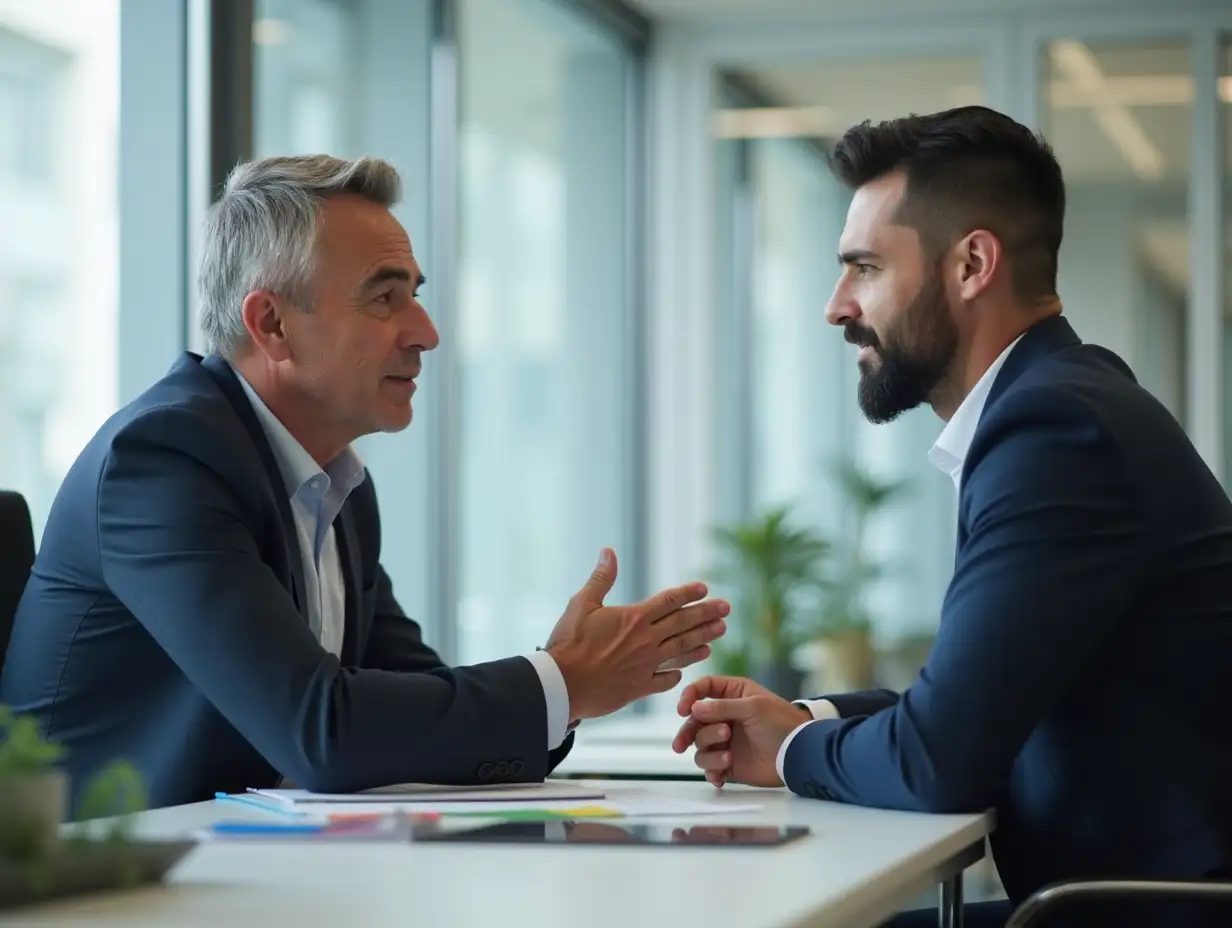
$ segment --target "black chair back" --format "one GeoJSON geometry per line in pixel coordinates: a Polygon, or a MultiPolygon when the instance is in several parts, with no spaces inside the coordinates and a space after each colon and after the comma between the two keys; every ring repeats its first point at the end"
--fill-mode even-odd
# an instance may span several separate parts
{"type": "Polygon", "coordinates": [[[35,547],[31,517],[24,497],[19,493],[11,491],[0,491],[0,667],[7,651],[17,607],[28,581],[35,556],[35,547]]]}

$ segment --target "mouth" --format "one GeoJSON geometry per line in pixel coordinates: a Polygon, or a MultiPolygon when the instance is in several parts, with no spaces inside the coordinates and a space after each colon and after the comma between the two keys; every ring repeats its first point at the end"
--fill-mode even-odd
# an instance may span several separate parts
{"type": "Polygon", "coordinates": [[[404,389],[414,392],[417,386],[415,382],[416,375],[386,375],[385,379],[394,383],[404,389]]]}

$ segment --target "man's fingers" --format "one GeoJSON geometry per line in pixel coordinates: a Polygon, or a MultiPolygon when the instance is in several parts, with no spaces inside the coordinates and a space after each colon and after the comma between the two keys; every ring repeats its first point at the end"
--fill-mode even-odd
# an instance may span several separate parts
{"type": "Polygon", "coordinates": [[[663,693],[672,689],[680,683],[683,674],[678,670],[664,670],[652,674],[650,689],[647,695],[663,693]]]}
{"type": "Polygon", "coordinates": [[[704,724],[710,724],[728,721],[745,721],[754,717],[758,709],[757,700],[751,696],[743,698],[711,699],[693,703],[691,715],[704,724]]]}
{"type": "Polygon", "coordinates": [[[704,601],[678,610],[656,624],[655,629],[663,643],[670,646],[674,640],[695,630],[712,624],[725,618],[730,612],[730,605],[726,600],[717,599],[704,601]]]}
{"type": "Polygon", "coordinates": [[[670,615],[690,604],[701,600],[707,595],[708,589],[704,583],[694,582],[665,590],[643,601],[639,607],[651,623],[670,615]]]}
{"type": "Polygon", "coordinates": [[[658,646],[658,654],[661,666],[680,667],[689,665],[684,660],[685,656],[722,637],[726,630],[726,624],[720,619],[698,626],[683,634],[669,638],[658,646]]]}
{"type": "Polygon", "coordinates": [[[708,750],[726,748],[730,741],[731,731],[729,724],[721,723],[716,725],[703,725],[697,732],[693,740],[699,750],[708,750]]]}
{"type": "Polygon", "coordinates": [[[672,743],[672,748],[675,753],[682,754],[692,746],[697,733],[702,726],[701,722],[690,717],[680,728],[672,743]]]}
{"type": "Polygon", "coordinates": [[[720,698],[731,698],[745,695],[746,690],[751,684],[744,678],[714,675],[710,675],[694,681],[685,688],[678,703],[678,715],[689,716],[695,703],[701,700],[720,698]]]}
{"type": "Polygon", "coordinates": [[[601,552],[598,564],[577,597],[589,604],[596,606],[601,606],[606,596],[611,590],[615,583],[617,575],[617,560],[614,550],[605,547],[601,552]]]}
{"type": "Polygon", "coordinates": [[[706,781],[717,788],[721,788],[725,785],[726,779],[726,774],[722,772],[707,772],[705,776],[706,781]]]}
{"type": "Polygon", "coordinates": [[[707,750],[698,750],[695,755],[695,762],[698,767],[709,773],[725,773],[731,765],[731,753],[725,749],[707,750]]]}
{"type": "Polygon", "coordinates": [[[659,670],[682,669],[707,659],[711,654],[711,648],[707,645],[701,645],[681,655],[670,658],[659,665],[659,670]]]}

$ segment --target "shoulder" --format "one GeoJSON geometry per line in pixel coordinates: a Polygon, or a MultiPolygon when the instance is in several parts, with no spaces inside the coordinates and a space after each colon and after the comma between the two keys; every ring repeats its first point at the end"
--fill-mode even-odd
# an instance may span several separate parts
{"type": "Polygon", "coordinates": [[[213,490],[224,491],[241,506],[256,501],[246,499],[261,482],[259,478],[265,469],[257,446],[232,403],[213,378],[200,364],[182,360],[164,377],[115,414],[94,438],[83,457],[89,480],[94,481],[100,496],[110,487],[137,481],[145,490],[158,496],[165,493],[208,494],[213,490]]]}
{"type": "Polygon", "coordinates": [[[1147,395],[1129,376],[1083,346],[1076,350],[1059,352],[1025,372],[985,409],[966,459],[962,506],[978,510],[993,505],[1027,505],[1047,499],[1071,498],[1078,494],[1123,495],[1130,493],[1126,447],[1120,436],[1126,418],[1141,421],[1148,408],[1140,396],[1147,395]]]}

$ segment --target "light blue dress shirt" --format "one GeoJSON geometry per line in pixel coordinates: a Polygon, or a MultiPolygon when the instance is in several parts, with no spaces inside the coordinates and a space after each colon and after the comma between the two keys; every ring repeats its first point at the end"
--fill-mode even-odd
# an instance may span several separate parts
{"type": "MultiPolygon", "coordinates": [[[[350,445],[322,469],[262,400],[237,369],[236,376],[249,399],[268,440],[287,489],[302,557],[309,625],[324,649],[340,657],[345,630],[345,583],[333,524],[350,493],[366,478],[366,468],[350,445]]],[[[554,659],[544,650],[526,656],[536,670],[545,694],[549,750],[560,745],[568,734],[569,699],[565,681],[554,659]]]]}

